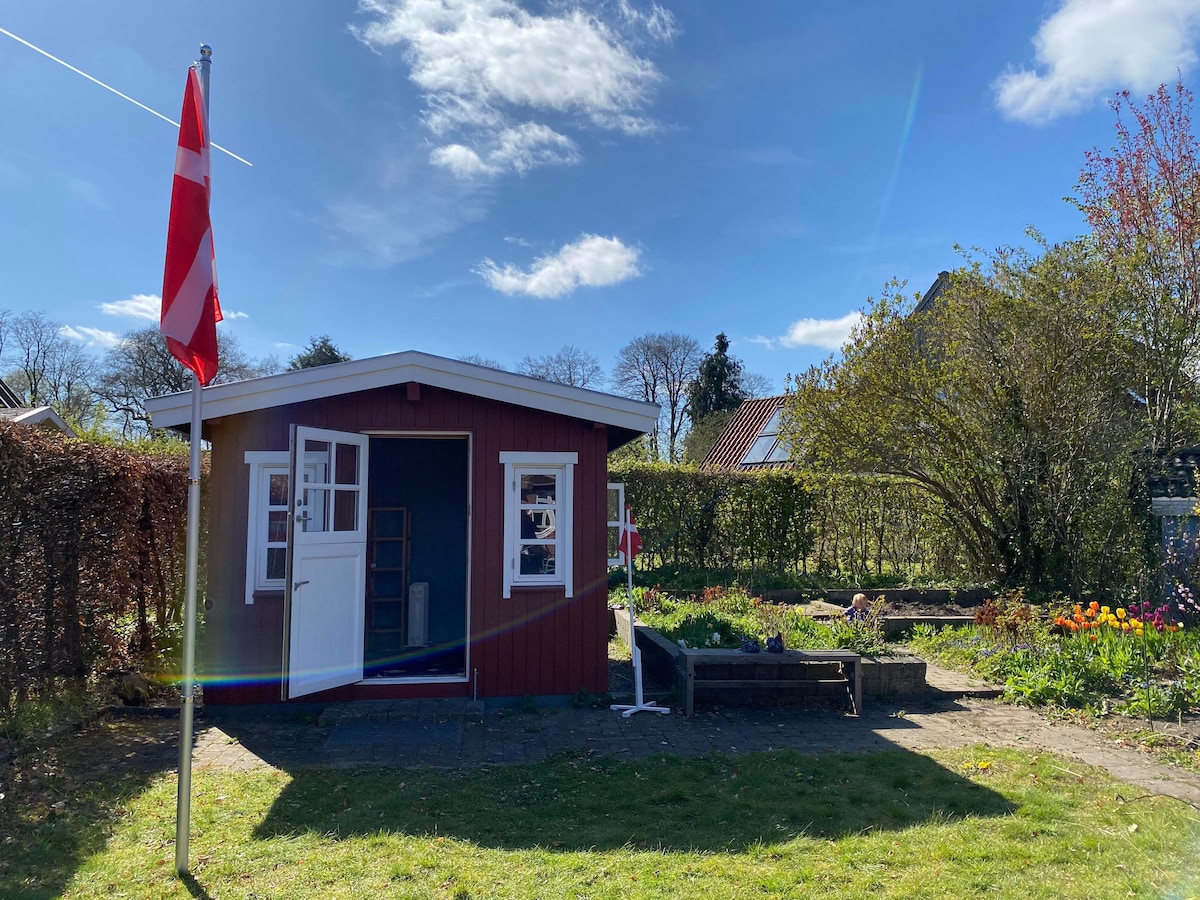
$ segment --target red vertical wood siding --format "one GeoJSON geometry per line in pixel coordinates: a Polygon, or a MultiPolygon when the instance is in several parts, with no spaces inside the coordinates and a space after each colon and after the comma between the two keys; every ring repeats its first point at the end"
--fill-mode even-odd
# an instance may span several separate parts
{"type": "Polygon", "coordinates": [[[283,633],[282,597],[261,595],[251,606],[245,600],[249,467],[245,462],[246,451],[287,451],[289,423],[342,431],[461,432],[471,434],[471,565],[468,573],[470,649],[466,684],[359,684],[328,691],[304,699],[330,700],[470,695],[477,671],[479,697],[571,694],[581,689],[596,693],[607,691],[606,432],[590,422],[421,385],[419,401],[409,401],[406,385],[394,386],[227,417],[207,423],[205,434],[212,441],[206,630],[203,657],[207,703],[274,702],[280,700],[283,633]],[[574,485],[573,556],[574,597],[566,599],[564,589],[513,588],[511,600],[502,598],[504,485],[501,451],[577,451],[574,485]]]}

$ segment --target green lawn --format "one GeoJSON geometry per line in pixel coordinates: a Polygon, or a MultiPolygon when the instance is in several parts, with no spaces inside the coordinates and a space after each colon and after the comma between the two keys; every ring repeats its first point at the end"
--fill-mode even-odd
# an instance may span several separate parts
{"type": "Polygon", "coordinates": [[[104,770],[40,772],[41,791],[25,793],[18,783],[0,803],[0,898],[316,898],[963,897],[987,895],[1027,898],[1190,897],[1200,892],[1196,850],[1200,813],[1180,801],[1148,796],[1079,765],[1053,756],[980,748],[928,754],[902,752],[814,757],[787,752],[743,756],[621,761],[571,756],[541,764],[452,773],[423,770],[263,770],[251,774],[195,773],[191,881],[181,882],[173,875],[175,782],[172,776],[115,777],[104,770]]]}

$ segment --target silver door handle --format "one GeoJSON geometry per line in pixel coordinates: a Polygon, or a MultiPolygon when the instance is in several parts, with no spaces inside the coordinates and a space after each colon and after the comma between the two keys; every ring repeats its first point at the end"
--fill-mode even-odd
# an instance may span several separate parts
{"type": "Polygon", "coordinates": [[[293,587],[293,591],[297,590],[303,585],[310,583],[310,580],[304,580],[302,581],[294,582],[293,587]]]}

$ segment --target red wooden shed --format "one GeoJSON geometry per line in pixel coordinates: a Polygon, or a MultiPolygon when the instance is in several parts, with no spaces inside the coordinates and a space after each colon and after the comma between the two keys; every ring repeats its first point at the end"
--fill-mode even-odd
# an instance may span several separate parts
{"type": "MultiPolygon", "coordinates": [[[[260,703],[284,699],[335,700],[469,696],[488,699],[607,691],[607,570],[618,506],[608,497],[606,453],[653,429],[658,406],[411,351],[205,388],[203,392],[203,437],[212,444],[207,494],[208,536],[201,674],[207,703],[260,703]]],[[[175,394],[147,402],[155,427],[190,429],[190,394],[175,394]]]]}

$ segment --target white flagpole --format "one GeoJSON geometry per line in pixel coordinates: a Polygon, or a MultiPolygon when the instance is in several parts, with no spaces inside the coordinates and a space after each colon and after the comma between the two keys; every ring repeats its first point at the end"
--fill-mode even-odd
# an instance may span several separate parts
{"type": "MultiPolygon", "coordinates": [[[[176,850],[176,870],[180,877],[188,873],[195,676],[195,647],[199,538],[202,417],[202,389],[198,375],[193,371],[187,519],[184,627],[181,692],[179,766],[177,793],[176,850]]],[[[208,141],[209,81],[212,49],[207,45],[200,45],[200,59],[195,62],[203,100],[204,136],[208,141]]]]}
{"type": "Polygon", "coordinates": [[[631,513],[630,508],[627,504],[623,514],[623,534],[626,544],[625,554],[627,573],[628,595],[628,611],[632,661],[634,677],[634,705],[612,704],[609,709],[622,711],[622,717],[630,717],[634,713],[643,710],[669,714],[671,709],[660,706],[653,702],[645,703],[643,699],[643,684],[640,649],[637,642],[635,622],[635,601],[633,587],[633,544],[631,530],[631,513]]]}

